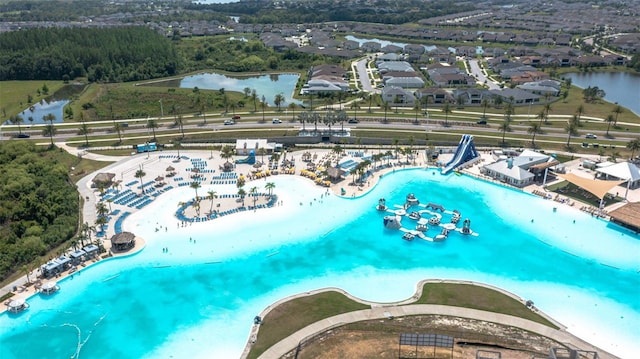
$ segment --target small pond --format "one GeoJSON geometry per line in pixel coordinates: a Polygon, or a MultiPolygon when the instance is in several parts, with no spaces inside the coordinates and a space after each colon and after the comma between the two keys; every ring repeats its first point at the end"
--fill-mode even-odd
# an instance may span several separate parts
{"type": "Polygon", "coordinates": [[[216,73],[205,73],[184,77],[179,84],[179,88],[193,88],[197,87],[201,89],[218,90],[223,88],[230,91],[244,92],[245,87],[256,91],[259,100],[264,96],[266,101],[270,106],[274,106],[274,99],[277,94],[282,94],[285,99],[285,103],[280,106],[285,107],[290,103],[300,104],[301,101],[293,99],[293,96],[299,76],[298,74],[276,74],[252,76],[240,77],[231,77],[216,73]]]}

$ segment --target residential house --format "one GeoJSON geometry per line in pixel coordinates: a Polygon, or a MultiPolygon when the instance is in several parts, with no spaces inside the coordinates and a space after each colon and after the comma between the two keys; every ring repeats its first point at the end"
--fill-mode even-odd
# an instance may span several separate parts
{"type": "Polygon", "coordinates": [[[454,102],[454,99],[450,93],[443,89],[435,87],[431,87],[427,88],[423,88],[418,90],[414,93],[416,97],[421,103],[425,103],[425,101],[428,101],[427,105],[430,104],[439,104],[450,103],[454,102]],[[423,100],[424,98],[428,98],[428,100],[423,100]]]}
{"type": "Polygon", "coordinates": [[[382,101],[387,103],[393,107],[397,106],[404,107],[413,107],[416,100],[414,96],[411,92],[400,87],[390,86],[385,86],[382,90],[381,95],[382,101]]]}
{"type": "Polygon", "coordinates": [[[514,88],[515,89],[505,88],[506,89],[494,90],[490,90],[491,94],[495,97],[501,97],[504,102],[508,102],[516,105],[519,104],[525,104],[536,103],[540,102],[541,96],[525,90],[514,88]]]}

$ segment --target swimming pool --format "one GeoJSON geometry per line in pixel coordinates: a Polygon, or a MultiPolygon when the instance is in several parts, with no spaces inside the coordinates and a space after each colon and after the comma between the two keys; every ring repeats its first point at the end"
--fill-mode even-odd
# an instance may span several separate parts
{"type": "MultiPolygon", "coordinates": [[[[361,298],[387,302],[411,297],[419,280],[430,278],[472,280],[497,285],[535,302],[536,306],[568,326],[572,332],[619,356],[632,357],[640,336],[635,330],[640,322],[640,247],[638,237],[600,220],[555,203],[463,176],[443,176],[427,170],[408,170],[385,176],[371,192],[359,199],[341,199],[297,176],[270,177],[285,205],[264,211],[262,216],[247,212],[179,229],[173,215],[178,202],[194,195],[190,188],[177,188],[162,196],[145,209],[129,216],[123,227],[145,238],[148,246],[140,253],[125,259],[107,260],[62,282],[60,292],[49,298],[30,298],[31,309],[18,316],[0,315],[0,358],[72,357],[106,358],[121,357],[227,358],[240,357],[255,314],[284,296],[328,286],[341,287],[361,298]],[[406,193],[413,193],[423,202],[435,202],[450,210],[458,209],[480,236],[468,238],[453,232],[445,242],[403,241],[400,232],[382,228],[382,215],[374,209],[379,197],[386,197],[388,205],[404,203],[406,193]],[[161,253],[166,246],[170,253],[161,253]]],[[[234,186],[228,186],[229,194],[237,191],[234,186]]],[[[220,195],[225,187],[215,187],[220,195]]]]}

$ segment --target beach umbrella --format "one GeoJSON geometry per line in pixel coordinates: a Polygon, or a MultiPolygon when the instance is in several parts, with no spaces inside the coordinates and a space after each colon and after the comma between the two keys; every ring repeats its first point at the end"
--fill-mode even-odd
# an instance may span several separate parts
{"type": "Polygon", "coordinates": [[[163,176],[157,176],[155,179],[156,182],[159,182],[165,179],[164,178],[163,176]]]}
{"type": "Polygon", "coordinates": [[[171,166],[168,166],[166,169],[167,172],[171,172],[175,170],[175,168],[171,166]]]}

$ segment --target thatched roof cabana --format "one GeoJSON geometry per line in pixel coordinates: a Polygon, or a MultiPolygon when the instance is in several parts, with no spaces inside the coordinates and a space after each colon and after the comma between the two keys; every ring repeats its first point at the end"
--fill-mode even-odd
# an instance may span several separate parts
{"type": "Polygon", "coordinates": [[[341,179],[345,172],[344,170],[338,167],[330,167],[328,168],[327,169],[327,174],[331,181],[336,181],[341,179]]]}
{"type": "Polygon", "coordinates": [[[640,233],[640,202],[633,203],[629,203],[613,211],[609,212],[610,221],[621,225],[632,230],[637,233],[640,233]]]}
{"type": "Polygon", "coordinates": [[[113,173],[99,173],[92,179],[93,186],[98,187],[102,186],[103,187],[110,187],[112,184],[113,179],[116,175],[113,173]]]}
{"type": "Polygon", "coordinates": [[[130,232],[122,232],[112,236],[110,240],[111,242],[111,247],[112,251],[127,251],[135,246],[135,235],[130,232]]]}

